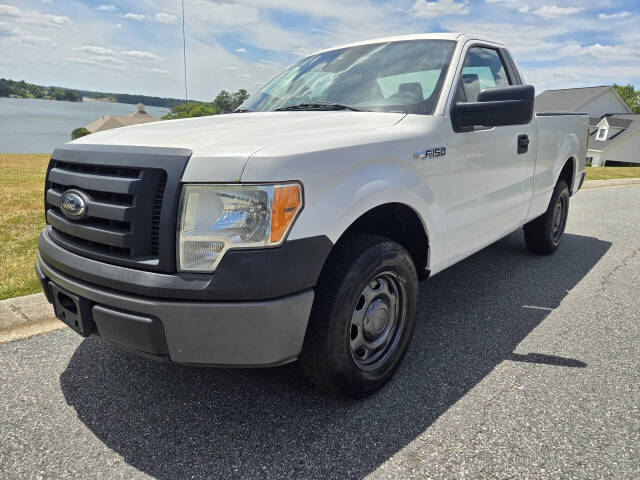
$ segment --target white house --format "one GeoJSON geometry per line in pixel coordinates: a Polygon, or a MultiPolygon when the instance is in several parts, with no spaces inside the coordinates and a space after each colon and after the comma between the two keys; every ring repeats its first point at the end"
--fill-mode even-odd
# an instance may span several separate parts
{"type": "Polygon", "coordinates": [[[586,161],[593,166],[600,166],[616,164],[627,165],[640,163],[640,115],[634,115],[612,86],[598,86],[592,87],[548,90],[535,97],[535,112],[583,112],[589,114],[589,140],[586,161]]]}
{"type": "Polygon", "coordinates": [[[588,113],[591,118],[599,119],[607,114],[631,114],[632,112],[621,97],[620,97],[612,86],[599,86],[595,87],[590,87],[550,90],[545,91],[535,97],[535,112],[583,112],[588,113]]]}
{"type": "Polygon", "coordinates": [[[589,137],[587,156],[587,162],[591,162],[591,166],[602,166],[616,164],[621,165],[636,164],[640,165],[640,114],[616,114],[603,117],[589,137]]]}

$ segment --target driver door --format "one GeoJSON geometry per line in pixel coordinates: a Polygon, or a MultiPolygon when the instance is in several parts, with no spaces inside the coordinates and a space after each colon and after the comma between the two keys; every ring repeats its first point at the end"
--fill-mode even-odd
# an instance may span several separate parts
{"type": "MultiPolygon", "coordinates": [[[[518,136],[525,135],[533,139],[532,122],[527,125],[469,128],[456,132],[452,124],[451,141],[447,149],[449,168],[446,208],[447,228],[447,240],[446,255],[449,265],[469,255],[516,229],[525,217],[531,197],[531,177],[535,161],[535,146],[532,141],[526,152],[519,153],[518,136]]],[[[493,87],[505,87],[516,83],[514,76],[506,66],[503,55],[498,48],[475,44],[467,49],[462,66],[458,72],[455,102],[475,102],[481,90],[493,87]]]]}

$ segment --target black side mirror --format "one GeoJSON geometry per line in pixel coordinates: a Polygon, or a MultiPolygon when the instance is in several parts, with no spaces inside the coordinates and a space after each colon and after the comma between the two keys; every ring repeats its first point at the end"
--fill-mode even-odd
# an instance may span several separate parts
{"type": "Polygon", "coordinates": [[[487,127],[513,125],[521,125],[528,124],[533,116],[535,88],[531,85],[519,85],[513,86],[483,89],[479,94],[476,102],[459,102],[454,105],[454,124],[460,129],[476,126],[483,126],[487,127]]]}

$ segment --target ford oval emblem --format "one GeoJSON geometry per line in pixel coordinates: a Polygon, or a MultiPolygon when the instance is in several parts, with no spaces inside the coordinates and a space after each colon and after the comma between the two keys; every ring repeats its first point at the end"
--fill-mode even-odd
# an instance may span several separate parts
{"type": "Polygon", "coordinates": [[[80,219],[85,215],[86,211],[86,203],[83,197],[77,193],[72,191],[67,191],[62,195],[61,200],[61,209],[64,214],[68,217],[72,219],[80,219]]]}

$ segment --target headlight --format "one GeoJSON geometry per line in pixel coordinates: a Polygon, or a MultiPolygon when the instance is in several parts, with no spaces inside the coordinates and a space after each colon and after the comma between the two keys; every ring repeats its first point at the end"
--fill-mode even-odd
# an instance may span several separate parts
{"type": "Polygon", "coordinates": [[[210,272],[214,270],[226,251],[232,248],[262,247],[280,245],[302,207],[302,191],[300,183],[259,185],[201,185],[187,185],[183,188],[178,230],[178,264],[181,271],[210,272]]]}

